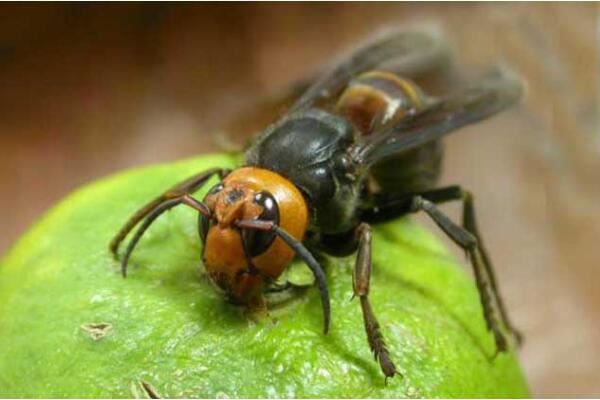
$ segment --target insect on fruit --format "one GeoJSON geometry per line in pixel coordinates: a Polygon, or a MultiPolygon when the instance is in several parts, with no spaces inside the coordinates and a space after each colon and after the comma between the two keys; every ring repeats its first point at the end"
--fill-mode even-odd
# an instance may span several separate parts
{"type": "Polygon", "coordinates": [[[311,84],[280,119],[266,129],[245,153],[245,165],[232,171],[216,168],[201,172],[174,186],[136,212],[113,239],[109,249],[116,255],[120,244],[134,227],[139,225],[122,258],[122,272],[125,277],[130,256],[143,234],[159,215],[183,203],[199,212],[199,234],[203,243],[202,258],[208,276],[232,303],[250,306],[263,305],[263,295],[297,255],[313,272],[320,293],[324,316],[324,332],[328,332],[330,321],[330,303],[325,275],[311,250],[339,256],[357,253],[353,277],[353,293],[360,301],[368,343],[386,379],[397,374],[368,296],[371,271],[371,225],[423,210],[459,246],[466,251],[473,269],[487,327],[493,334],[498,352],[507,351],[509,344],[505,331],[520,338],[511,324],[499,293],[491,263],[483,244],[476,222],[473,195],[459,186],[435,187],[441,169],[442,151],[440,139],[464,126],[487,118],[518,102],[522,93],[521,83],[506,71],[496,68],[481,78],[439,97],[429,97],[407,77],[429,70],[441,61],[439,40],[428,34],[416,32],[398,32],[385,36],[362,48],[311,84]],[[462,226],[455,223],[439,210],[437,204],[459,200],[463,206],[462,226]],[[200,201],[192,196],[214,175],[222,180],[200,201]]]}

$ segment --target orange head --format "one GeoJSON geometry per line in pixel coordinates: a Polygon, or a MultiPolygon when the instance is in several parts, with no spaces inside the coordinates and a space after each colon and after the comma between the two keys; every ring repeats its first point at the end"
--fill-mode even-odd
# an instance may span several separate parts
{"type": "Polygon", "coordinates": [[[248,304],[259,298],[265,287],[279,277],[294,256],[294,251],[271,231],[243,228],[237,225],[241,221],[262,221],[274,223],[300,242],[303,238],[308,224],[308,211],[306,203],[301,193],[290,181],[271,171],[252,167],[245,167],[233,171],[207,193],[204,202],[210,210],[210,217],[200,215],[200,233],[203,243],[203,261],[208,274],[213,283],[219,288],[235,303],[248,304]]]}

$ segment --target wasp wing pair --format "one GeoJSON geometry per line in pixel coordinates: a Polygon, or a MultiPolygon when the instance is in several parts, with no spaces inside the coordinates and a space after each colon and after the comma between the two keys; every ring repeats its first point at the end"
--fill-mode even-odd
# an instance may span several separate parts
{"type": "MultiPolygon", "coordinates": [[[[453,56],[448,45],[440,38],[430,33],[418,32],[396,32],[382,37],[352,53],[312,83],[308,80],[298,81],[277,93],[262,100],[259,107],[253,107],[241,113],[240,120],[234,119],[231,130],[249,130],[247,126],[253,126],[253,118],[261,125],[265,120],[280,117],[317,106],[322,106],[334,101],[351,80],[365,71],[382,68],[402,77],[416,80],[420,86],[425,86],[433,80],[441,81],[434,88],[455,86],[459,78],[453,69],[453,56]]],[[[497,66],[484,75],[464,85],[449,95],[431,101],[429,105],[414,115],[404,119],[397,125],[369,137],[363,137],[361,143],[353,149],[354,160],[360,165],[368,167],[382,160],[441,138],[456,131],[462,127],[485,119],[517,103],[523,95],[523,84],[508,68],[497,66]]]]}
{"type": "MultiPolygon", "coordinates": [[[[430,104],[412,116],[402,119],[401,123],[363,139],[361,143],[354,148],[353,155],[357,163],[370,166],[383,159],[412,149],[443,137],[466,125],[480,121],[502,111],[518,102],[523,94],[522,84],[508,69],[497,66],[482,77],[467,85],[462,89],[445,97],[431,101],[430,104]]],[[[289,113],[309,108],[321,102],[334,98],[343,90],[350,80],[363,72],[379,68],[388,64],[394,73],[405,78],[418,77],[431,70],[444,73],[444,69],[451,58],[448,47],[443,41],[432,35],[419,32],[400,32],[383,38],[357,51],[319,79],[302,94],[290,108],[289,113]]]]}

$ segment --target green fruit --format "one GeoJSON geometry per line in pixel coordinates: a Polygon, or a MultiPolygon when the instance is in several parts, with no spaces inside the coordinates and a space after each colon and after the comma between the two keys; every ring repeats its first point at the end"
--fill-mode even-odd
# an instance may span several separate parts
{"type": "MultiPolygon", "coordinates": [[[[235,160],[230,156],[216,155],[126,172],[81,188],[52,210],[16,244],[0,265],[0,397],[135,397],[145,395],[141,382],[149,384],[163,397],[528,397],[527,387],[515,354],[500,354],[493,362],[489,359],[495,350],[491,335],[487,332],[474,283],[453,260],[449,253],[428,233],[407,218],[376,227],[374,237],[374,273],[371,284],[371,301],[382,327],[391,354],[403,376],[396,376],[384,386],[384,379],[368,348],[358,301],[351,301],[353,257],[324,259],[332,302],[332,327],[329,335],[322,334],[322,311],[318,291],[313,286],[272,311],[270,315],[258,321],[221,298],[202,275],[196,213],[185,207],[177,208],[159,218],[143,238],[133,256],[128,279],[121,278],[118,264],[107,251],[110,239],[135,209],[179,180],[210,166],[234,166],[235,160]]],[[[304,279],[306,266],[294,262],[291,279],[304,279]]]]}

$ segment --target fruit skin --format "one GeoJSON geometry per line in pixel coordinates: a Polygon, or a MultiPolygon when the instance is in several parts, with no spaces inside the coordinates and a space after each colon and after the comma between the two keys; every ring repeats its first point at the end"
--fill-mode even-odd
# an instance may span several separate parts
{"type": "MultiPolygon", "coordinates": [[[[474,283],[433,236],[406,218],[376,228],[374,234],[374,273],[370,295],[392,355],[403,376],[389,380],[387,387],[367,344],[358,301],[350,301],[352,258],[326,258],[325,264],[332,301],[332,325],[330,335],[323,336],[321,304],[317,290],[310,287],[302,296],[258,321],[223,301],[202,275],[196,215],[182,206],[161,217],[151,228],[134,254],[128,279],[121,278],[117,262],[109,255],[108,242],[124,221],[138,206],[184,177],[211,166],[235,166],[234,156],[212,155],[170,164],[132,170],[93,183],[68,196],[22,237],[0,264],[0,397],[143,397],[140,381],[148,383],[163,397],[528,397],[527,385],[515,354],[501,354],[492,362],[487,359],[494,351],[492,336],[486,331],[474,283]],[[92,323],[109,323],[111,328],[93,328],[92,323]]],[[[302,275],[304,266],[296,263],[292,270],[302,275]]]]}

